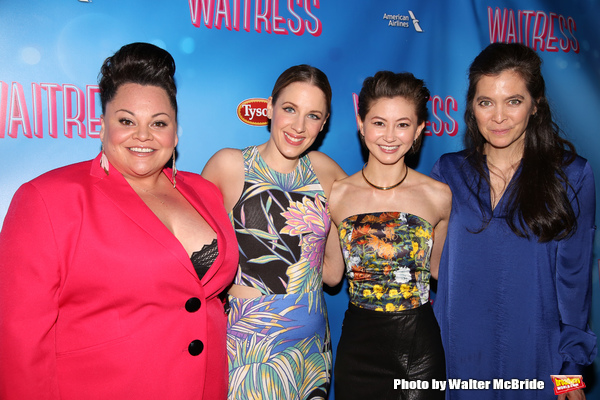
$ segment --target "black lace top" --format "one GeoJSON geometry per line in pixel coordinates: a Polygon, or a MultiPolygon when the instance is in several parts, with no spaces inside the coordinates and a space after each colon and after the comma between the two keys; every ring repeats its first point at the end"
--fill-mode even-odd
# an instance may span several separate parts
{"type": "Polygon", "coordinates": [[[202,249],[193,253],[190,258],[193,265],[200,279],[204,276],[210,267],[214,262],[218,256],[218,246],[217,239],[213,239],[211,243],[203,246],[202,249]]]}

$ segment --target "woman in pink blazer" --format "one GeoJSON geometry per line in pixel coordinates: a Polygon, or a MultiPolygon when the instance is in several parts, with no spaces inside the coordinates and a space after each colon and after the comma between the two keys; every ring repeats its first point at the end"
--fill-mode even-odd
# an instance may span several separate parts
{"type": "Polygon", "coordinates": [[[168,52],[150,44],[134,43],[123,47],[103,64],[100,85],[103,112],[101,136],[103,151],[95,159],[51,171],[23,185],[14,196],[0,235],[0,398],[4,400],[51,399],[174,399],[226,399],[227,371],[225,344],[226,312],[220,295],[232,281],[238,260],[238,253],[233,230],[223,206],[222,196],[215,186],[197,175],[165,168],[177,144],[177,112],[174,61],[168,52]]]}

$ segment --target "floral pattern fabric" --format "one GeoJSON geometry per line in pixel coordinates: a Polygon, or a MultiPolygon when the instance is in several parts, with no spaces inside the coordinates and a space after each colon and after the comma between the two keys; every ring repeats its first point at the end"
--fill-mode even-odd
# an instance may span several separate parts
{"type": "Polygon", "coordinates": [[[355,215],[343,220],[338,229],[340,241],[346,265],[346,273],[349,283],[350,302],[359,307],[379,311],[395,312],[418,307],[429,300],[429,282],[430,278],[429,259],[433,242],[433,227],[425,220],[415,215],[401,212],[380,212],[355,215]]]}
{"type": "Polygon", "coordinates": [[[269,398],[278,399],[309,399],[326,398],[329,390],[332,364],[330,336],[322,287],[322,268],[326,239],[330,226],[330,219],[323,191],[307,156],[301,158],[296,169],[288,174],[282,174],[269,168],[260,155],[256,147],[252,146],[242,150],[245,163],[245,182],[242,196],[230,214],[239,244],[240,262],[234,283],[252,287],[260,291],[262,296],[252,299],[241,299],[230,296],[231,310],[228,317],[227,342],[229,365],[229,399],[269,398]]]}

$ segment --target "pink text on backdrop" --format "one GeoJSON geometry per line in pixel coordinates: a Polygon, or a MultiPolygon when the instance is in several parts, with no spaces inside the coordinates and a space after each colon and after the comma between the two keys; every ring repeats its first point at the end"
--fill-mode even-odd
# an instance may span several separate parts
{"type": "Polygon", "coordinates": [[[250,32],[252,26],[256,32],[261,33],[275,34],[288,35],[290,32],[298,36],[308,33],[313,36],[320,36],[322,32],[322,22],[314,15],[314,9],[320,9],[320,0],[255,0],[253,8],[250,0],[189,0],[191,21],[194,26],[199,28],[202,24],[209,29],[215,28],[219,30],[224,27],[228,30],[240,31],[240,24],[243,30],[250,32]],[[287,18],[280,13],[280,2],[285,3],[289,14],[287,18]]]}
{"type": "Polygon", "coordinates": [[[536,50],[551,52],[561,51],[566,52],[572,51],[578,54],[580,49],[579,44],[575,36],[576,28],[576,21],[572,18],[550,12],[527,10],[520,10],[504,9],[488,7],[488,16],[490,43],[501,42],[511,43],[516,42],[524,44],[536,50]]]}
{"type": "Polygon", "coordinates": [[[430,108],[430,115],[429,119],[426,123],[424,134],[427,136],[442,136],[445,131],[448,136],[455,136],[458,132],[459,126],[458,122],[450,115],[458,110],[458,104],[455,98],[448,96],[444,99],[438,95],[435,95],[429,98],[431,103],[430,108]]]}
{"type": "Polygon", "coordinates": [[[68,138],[73,138],[74,131],[79,137],[98,138],[102,122],[96,112],[96,106],[99,92],[98,85],[87,85],[85,92],[75,85],[71,84],[41,83],[31,83],[31,101],[28,102],[23,85],[18,82],[6,83],[0,80],[0,138],[8,137],[16,138],[20,132],[26,138],[43,138],[47,128],[47,135],[53,138],[58,138],[58,131],[59,115],[62,119],[63,133],[68,138]]]}

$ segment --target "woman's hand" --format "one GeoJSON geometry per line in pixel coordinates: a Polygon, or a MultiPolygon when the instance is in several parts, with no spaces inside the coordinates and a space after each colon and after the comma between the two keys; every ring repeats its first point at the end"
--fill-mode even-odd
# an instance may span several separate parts
{"type": "Polygon", "coordinates": [[[583,389],[580,389],[576,390],[565,393],[558,395],[557,400],[585,400],[586,398],[583,389]]]}

